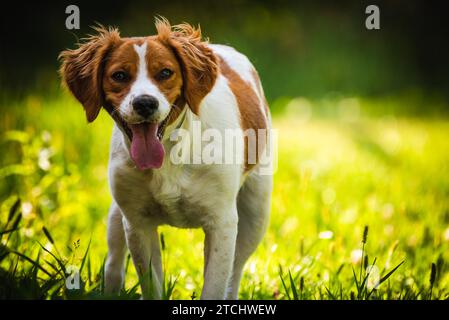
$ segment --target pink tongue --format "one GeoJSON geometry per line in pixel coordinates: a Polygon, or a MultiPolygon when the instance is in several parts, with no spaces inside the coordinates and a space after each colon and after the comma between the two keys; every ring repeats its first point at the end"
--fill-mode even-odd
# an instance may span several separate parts
{"type": "Polygon", "coordinates": [[[133,135],[131,145],[131,157],[132,159],[140,170],[159,168],[162,166],[164,155],[164,150],[163,146],[157,137],[158,123],[143,123],[141,124],[130,125],[133,135]]]}

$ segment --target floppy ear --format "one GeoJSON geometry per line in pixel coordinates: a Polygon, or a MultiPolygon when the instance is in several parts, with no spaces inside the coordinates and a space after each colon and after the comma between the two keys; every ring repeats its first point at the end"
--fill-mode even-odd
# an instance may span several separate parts
{"type": "Polygon", "coordinates": [[[194,113],[198,115],[199,111],[199,106],[202,100],[211,90],[215,82],[217,75],[217,58],[211,49],[207,46],[207,42],[201,40],[201,30],[195,28],[188,24],[183,24],[177,25],[172,28],[165,18],[156,19],[156,25],[159,39],[171,47],[180,63],[183,75],[183,94],[186,101],[194,113]]]}
{"type": "Polygon", "coordinates": [[[104,61],[110,49],[120,41],[119,32],[115,29],[107,29],[101,27],[94,28],[99,34],[86,38],[84,43],[81,43],[77,49],[62,51],[58,58],[62,61],[60,72],[64,83],[76,98],[84,107],[88,122],[95,120],[104,102],[102,88],[102,76],[104,61]]]}

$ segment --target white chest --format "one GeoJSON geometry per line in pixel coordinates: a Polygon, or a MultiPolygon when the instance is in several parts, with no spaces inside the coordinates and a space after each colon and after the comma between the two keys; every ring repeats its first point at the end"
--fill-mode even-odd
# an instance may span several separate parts
{"type": "MultiPolygon", "coordinates": [[[[198,227],[214,218],[215,215],[220,213],[216,209],[226,206],[227,202],[233,201],[235,195],[228,187],[235,183],[227,180],[230,176],[225,174],[220,166],[198,166],[186,165],[182,166],[166,165],[163,169],[154,172],[151,181],[148,182],[148,186],[150,195],[149,200],[155,202],[160,211],[157,216],[164,223],[178,227],[198,227]]],[[[149,208],[154,207],[153,203],[149,203],[149,208]]]]}

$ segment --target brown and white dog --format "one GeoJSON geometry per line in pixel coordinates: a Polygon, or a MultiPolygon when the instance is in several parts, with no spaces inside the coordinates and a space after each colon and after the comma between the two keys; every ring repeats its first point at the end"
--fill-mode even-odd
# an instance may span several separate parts
{"type": "MultiPolygon", "coordinates": [[[[89,38],[76,49],[63,51],[60,56],[62,61],[61,74],[66,85],[84,107],[88,122],[94,121],[103,106],[115,120],[112,137],[109,164],[109,179],[113,200],[108,217],[108,255],[105,267],[105,290],[109,293],[118,293],[124,282],[124,262],[127,246],[141,281],[143,298],[160,298],[162,276],[161,255],[157,227],[164,224],[184,228],[203,228],[205,234],[204,257],[204,282],[201,299],[237,299],[244,264],[262,239],[268,224],[272,183],[272,176],[257,173],[259,154],[267,142],[259,137],[256,160],[252,162],[247,154],[249,147],[249,136],[240,137],[241,141],[231,150],[244,161],[221,164],[213,163],[174,163],[167,154],[177,144],[170,137],[175,130],[181,129],[191,135],[196,124],[199,123],[202,131],[213,129],[224,136],[225,130],[270,129],[270,114],[256,70],[245,56],[228,46],[210,44],[201,38],[201,31],[187,24],[172,27],[166,19],[156,19],[157,36],[122,38],[116,29],[97,28],[98,34],[89,38]],[[152,271],[152,282],[146,275],[152,271]]],[[[189,145],[188,149],[195,157],[195,146],[189,145]]]]}

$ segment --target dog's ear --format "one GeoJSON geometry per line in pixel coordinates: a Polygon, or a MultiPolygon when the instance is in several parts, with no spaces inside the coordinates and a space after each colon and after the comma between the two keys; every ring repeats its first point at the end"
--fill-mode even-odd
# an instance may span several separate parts
{"type": "Polygon", "coordinates": [[[201,31],[200,28],[195,28],[188,24],[182,24],[171,27],[168,21],[164,18],[156,18],[156,26],[159,40],[172,48],[180,64],[183,75],[183,94],[186,101],[193,112],[198,115],[199,111],[199,105],[204,97],[211,91],[217,77],[218,68],[217,65],[217,58],[213,52],[207,45],[207,41],[202,41],[201,31]]]}
{"type": "Polygon", "coordinates": [[[75,49],[62,51],[58,58],[62,61],[60,72],[64,83],[76,98],[84,107],[88,123],[94,121],[97,117],[103,103],[102,81],[104,61],[108,53],[120,40],[120,36],[118,30],[110,28],[110,30],[100,26],[93,28],[99,33],[89,37],[75,49]]]}

